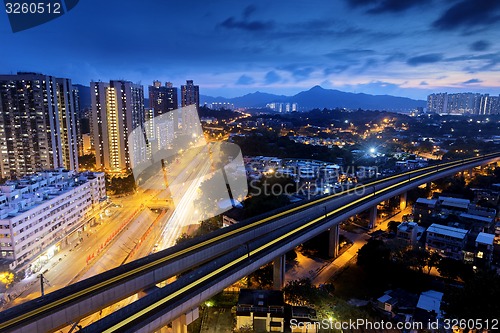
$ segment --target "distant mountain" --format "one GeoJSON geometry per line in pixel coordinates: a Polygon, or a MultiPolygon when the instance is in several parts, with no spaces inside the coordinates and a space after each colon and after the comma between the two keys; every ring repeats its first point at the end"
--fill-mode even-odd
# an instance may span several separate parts
{"type": "Polygon", "coordinates": [[[78,89],[80,98],[80,106],[81,110],[92,107],[91,106],[91,102],[90,87],[79,84],[74,84],[73,86],[78,89]]]}
{"type": "Polygon", "coordinates": [[[201,103],[224,102],[232,103],[237,107],[264,107],[268,103],[276,102],[291,103],[298,103],[300,109],[327,108],[333,108],[337,107],[353,109],[378,110],[397,111],[413,109],[417,107],[425,107],[426,101],[388,95],[373,95],[361,93],[352,93],[329,89],[325,89],[319,86],[315,86],[309,90],[301,92],[293,96],[276,95],[259,92],[249,94],[239,97],[231,98],[200,96],[201,103]]]}
{"type": "MultiPolygon", "coordinates": [[[[319,86],[315,86],[309,90],[301,92],[293,96],[277,95],[257,91],[257,92],[234,98],[216,97],[200,95],[200,104],[218,102],[232,103],[237,107],[259,108],[264,107],[269,103],[275,102],[286,103],[298,103],[300,110],[309,110],[315,108],[333,108],[338,107],[342,108],[355,109],[398,111],[414,109],[417,107],[425,107],[426,101],[388,95],[373,95],[361,93],[352,93],[329,89],[325,89],[319,86]]],[[[91,106],[90,87],[78,84],[73,85],[79,89],[81,110],[91,106]]],[[[145,106],[149,105],[147,98],[145,98],[145,106]]]]}
{"type": "Polygon", "coordinates": [[[291,97],[283,95],[276,95],[257,91],[257,92],[244,95],[244,96],[232,98],[215,97],[200,95],[200,100],[201,104],[207,103],[220,102],[225,102],[232,103],[238,107],[265,107],[266,103],[277,102],[287,102],[291,97]]]}

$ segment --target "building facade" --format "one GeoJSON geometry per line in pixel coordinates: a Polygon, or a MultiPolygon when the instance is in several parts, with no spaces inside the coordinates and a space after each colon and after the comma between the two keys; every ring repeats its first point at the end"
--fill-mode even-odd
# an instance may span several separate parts
{"type": "Polygon", "coordinates": [[[143,125],[145,121],[144,98],[144,94],[143,87],[128,81],[110,81],[109,83],[101,82],[91,82],[92,118],[91,116],[93,142],[96,160],[96,168],[106,172],[117,173],[126,173],[133,167],[133,163],[130,158],[130,149],[134,150],[133,154],[136,161],[144,160],[148,159],[146,147],[136,142],[129,142],[129,136],[133,130],[143,125]]]}
{"type": "Polygon", "coordinates": [[[462,260],[464,256],[463,250],[466,244],[468,231],[464,229],[452,227],[436,224],[432,224],[427,230],[426,249],[430,251],[435,251],[441,255],[447,257],[458,260],[462,260]]]}
{"type": "Polygon", "coordinates": [[[182,133],[188,135],[192,134],[201,126],[199,121],[198,112],[200,104],[199,93],[199,86],[193,84],[193,80],[187,80],[185,85],[181,85],[181,104],[182,108],[181,112],[182,122],[182,133]]]}
{"type": "Polygon", "coordinates": [[[149,86],[149,109],[147,113],[147,119],[146,130],[151,143],[148,147],[150,154],[168,147],[172,144],[175,134],[179,129],[179,112],[183,112],[178,110],[178,92],[177,88],[173,87],[172,83],[168,82],[167,81],[163,87],[160,81],[154,81],[152,86],[149,86]]]}
{"type": "Polygon", "coordinates": [[[94,212],[98,211],[106,198],[105,180],[104,173],[92,173],[88,172],[79,174],[72,171],[61,169],[54,171],[46,171],[21,178],[16,181],[9,181],[0,186],[0,258],[12,260],[11,269],[26,267],[30,272],[36,272],[45,259],[49,259],[69,240],[65,237],[81,229],[94,212]],[[41,259],[35,263],[30,262],[39,255],[41,259]]]}
{"type": "Polygon", "coordinates": [[[44,170],[63,167],[68,170],[78,170],[78,143],[76,118],[78,105],[75,101],[77,94],[69,79],[58,78],[36,73],[19,73],[15,75],[0,75],[0,172],[2,178],[13,179],[44,170]]]}
{"type": "Polygon", "coordinates": [[[469,93],[457,93],[455,94],[441,93],[428,95],[427,102],[427,108],[429,113],[447,114],[464,115],[462,114],[481,115],[500,114],[500,96],[490,96],[489,94],[469,93]]]}

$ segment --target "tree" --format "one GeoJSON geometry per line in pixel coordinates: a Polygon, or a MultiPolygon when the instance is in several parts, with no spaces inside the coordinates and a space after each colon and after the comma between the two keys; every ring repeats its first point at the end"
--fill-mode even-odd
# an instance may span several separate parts
{"type": "Polygon", "coordinates": [[[394,221],[391,221],[388,223],[387,230],[392,233],[397,233],[397,229],[401,222],[394,221]]]}
{"type": "Polygon", "coordinates": [[[220,215],[213,217],[203,221],[201,221],[200,225],[196,232],[196,236],[200,236],[205,235],[221,228],[222,226],[222,217],[223,216],[220,215]]]}
{"type": "Polygon", "coordinates": [[[191,239],[193,239],[193,236],[188,235],[187,233],[184,233],[179,236],[179,237],[176,241],[176,245],[182,244],[183,243],[191,239]]]}
{"type": "Polygon", "coordinates": [[[403,263],[407,266],[413,269],[417,269],[418,271],[422,273],[424,268],[427,264],[430,256],[429,252],[424,249],[410,249],[406,251],[405,250],[403,257],[403,263]]]}
{"type": "Polygon", "coordinates": [[[10,272],[3,272],[1,273],[0,274],[0,283],[2,283],[4,284],[6,289],[8,289],[10,285],[14,282],[14,274],[10,272]]]}
{"type": "Polygon", "coordinates": [[[391,252],[384,242],[380,240],[370,239],[365,245],[358,250],[357,264],[361,266],[370,270],[376,270],[383,269],[389,265],[391,252]]]}
{"type": "Polygon", "coordinates": [[[95,168],[95,155],[93,154],[89,154],[87,155],[79,156],[78,159],[79,164],[79,168],[82,170],[91,170],[95,168]]]}
{"type": "Polygon", "coordinates": [[[466,282],[464,288],[452,288],[449,292],[444,294],[444,301],[443,310],[446,311],[448,317],[452,318],[467,319],[496,319],[500,318],[500,302],[497,301],[500,299],[500,277],[493,272],[479,272],[472,278],[466,282]]]}
{"type": "Polygon", "coordinates": [[[250,274],[249,278],[249,282],[255,282],[256,285],[260,288],[269,288],[273,286],[273,263],[269,263],[251,274],[250,274]]]}
{"type": "Polygon", "coordinates": [[[296,305],[300,305],[304,306],[316,304],[319,298],[318,289],[314,286],[309,278],[305,278],[298,280],[293,280],[287,283],[287,284],[283,289],[286,298],[289,303],[296,305]]]}
{"type": "Polygon", "coordinates": [[[469,280],[474,274],[471,265],[466,264],[461,261],[449,258],[442,258],[439,263],[437,267],[439,274],[443,277],[454,280],[460,278],[464,281],[469,280]]]}
{"type": "Polygon", "coordinates": [[[431,274],[430,273],[433,267],[438,267],[439,264],[441,260],[441,256],[437,253],[438,252],[432,251],[429,256],[428,258],[427,265],[428,270],[427,274],[431,274]]]}

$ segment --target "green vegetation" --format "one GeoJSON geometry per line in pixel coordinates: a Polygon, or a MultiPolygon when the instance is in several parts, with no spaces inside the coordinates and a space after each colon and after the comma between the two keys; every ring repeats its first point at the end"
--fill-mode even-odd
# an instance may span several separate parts
{"type": "Polygon", "coordinates": [[[106,176],[106,190],[112,194],[117,195],[125,194],[134,192],[136,189],[136,185],[133,174],[130,174],[124,177],[113,177],[108,174],[106,176]]]}
{"type": "Polygon", "coordinates": [[[316,146],[293,142],[290,138],[281,136],[274,132],[270,131],[261,131],[252,135],[244,137],[235,137],[233,142],[240,146],[244,156],[276,156],[282,158],[317,159],[329,162],[335,162],[337,158],[343,158],[346,164],[350,164],[352,160],[352,156],[349,151],[336,147],[329,148],[325,146],[316,146]]]}
{"type": "Polygon", "coordinates": [[[79,169],[82,170],[94,170],[95,168],[95,155],[93,154],[89,154],[87,155],[80,156],[78,157],[79,169]]]}

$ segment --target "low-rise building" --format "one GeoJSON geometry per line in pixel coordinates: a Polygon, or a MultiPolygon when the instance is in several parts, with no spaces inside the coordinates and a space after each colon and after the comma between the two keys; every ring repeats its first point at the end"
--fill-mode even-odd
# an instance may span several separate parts
{"type": "Polygon", "coordinates": [[[249,328],[259,332],[284,332],[285,326],[285,305],[283,292],[275,290],[261,290],[241,289],[239,295],[236,312],[237,320],[236,329],[249,328]]]}
{"type": "Polygon", "coordinates": [[[468,230],[436,224],[432,224],[426,231],[426,250],[435,251],[444,256],[459,260],[463,260],[463,251],[466,244],[468,230]]]}
{"type": "Polygon", "coordinates": [[[443,294],[444,293],[432,290],[428,290],[420,294],[416,307],[414,315],[414,320],[418,322],[429,322],[438,319],[442,318],[441,304],[442,302],[443,294]]]}
{"type": "Polygon", "coordinates": [[[476,253],[475,257],[475,261],[476,266],[483,267],[487,267],[490,265],[493,258],[494,245],[495,235],[493,234],[486,233],[480,232],[475,241],[476,253]]]}
{"type": "Polygon", "coordinates": [[[82,228],[92,213],[100,208],[106,197],[104,173],[92,173],[88,172],[79,174],[72,171],[60,169],[55,171],[46,171],[31,175],[16,181],[9,181],[0,186],[0,257],[11,261],[10,268],[15,269],[27,268],[28,272],[35,272],[42,265],[44,260],[50,259],[68,241],[65,237],[82,228]],[[37,256],[41,257],[35,263],[30,262],[37,256]]]}
{"type": "Polygon", "coordinates": [[[320,323],[317,317],[316,310],[308,307],[302,306],[291,306],[291,314],[290,327],[292,333],[315,333],[319,331],[320,323]]]}
{"type": "Polygon", "coordinates": [[[425,231],[425,228],[420,226],[414,222],[403,222],[397,226],[397,238],[407,243],[407,245],[416,246],[421,237],[425,231]]]}

